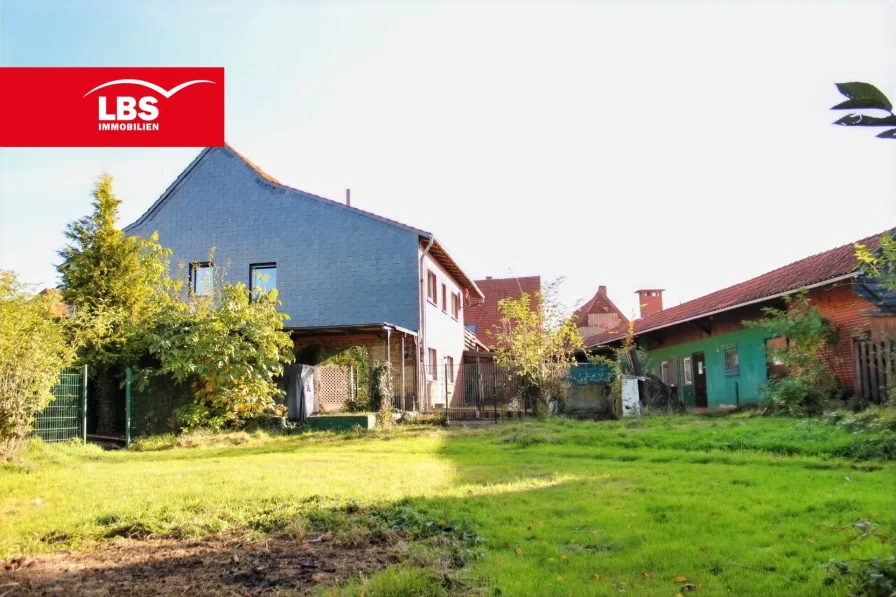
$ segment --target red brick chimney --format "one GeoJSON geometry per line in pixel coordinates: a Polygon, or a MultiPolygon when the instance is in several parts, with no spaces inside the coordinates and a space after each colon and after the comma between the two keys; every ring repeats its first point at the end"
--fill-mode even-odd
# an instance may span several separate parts
{"type": "Polygon", "coordinates": [[[663,310],[663,302],[662,297],[663,289],[643,289],[635,291],[639,295],[640,315],[641,318],[663,310]]]}
{"type": "Polygon", "coordinates": [[[601,294],[606,295],[607,290],[606,286],[602,285],[600,286],[599,287],[598,292],[601,294]]]}

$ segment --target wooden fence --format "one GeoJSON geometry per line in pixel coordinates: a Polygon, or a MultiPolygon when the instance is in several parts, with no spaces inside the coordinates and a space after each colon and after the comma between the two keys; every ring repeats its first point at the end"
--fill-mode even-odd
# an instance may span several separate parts
{"type": "Polygon", "coordinates": [[[896,383],[896,356],[893,351],[896,346],[892,340],[885,339],[879,342],[853,340],[853,353],[856,376],[856,396],[873,404],[881,404],[887,401],[890,391],[896,383]]]}

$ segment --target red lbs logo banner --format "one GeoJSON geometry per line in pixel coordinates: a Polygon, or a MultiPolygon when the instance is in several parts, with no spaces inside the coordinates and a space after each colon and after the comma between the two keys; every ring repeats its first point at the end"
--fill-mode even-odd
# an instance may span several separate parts
{"type": "Polygon", "coordinates": [[[34,68],[0,67],[0,147],[183,147],[224,146],[224,68],[34,68]]]}

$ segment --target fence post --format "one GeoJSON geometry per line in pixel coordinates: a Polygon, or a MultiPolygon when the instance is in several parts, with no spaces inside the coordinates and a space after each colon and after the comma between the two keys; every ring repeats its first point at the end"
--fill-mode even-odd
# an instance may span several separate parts
{"type": "Polygon", "coordinates": [[[82,366],[81,377],[81,435],[82,441],[85,445],[87,442],[87,403],[88,391],[87,387],[88,379],[88,367],[86,364],[82,366]]]}
{"type": "Polygon", "coordinates": [[[497,363],[495,363],[492,368],[493,370],[493,396],[494,418],[494,423],[497,424],[498,422],[498,387],[497,380],[498,376],[497,367],[497,363]]]}
{"type": "Polygon", "coordinates": [[[130,447],[131,443],[131,422],[132,404],[131,406],[132,398],[132,372],[129,366],[126,370],[126,410],[125,433],[126,447],[130,447]]]}

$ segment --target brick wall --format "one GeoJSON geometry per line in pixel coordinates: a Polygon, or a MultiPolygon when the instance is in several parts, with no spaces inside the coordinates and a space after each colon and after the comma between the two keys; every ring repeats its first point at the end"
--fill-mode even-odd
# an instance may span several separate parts
{"type": "Polygon", "coordinates": [[[419,326],[418,264],[417,259],[418,234],[375,219],[357,211],[295,191],[272,185],[226,147],[211,149],[189,170],[167,197],[127,231],[144,237],[158,230],[161,244],[174,250],[172,263],[206,261],[213,247],[215,264],[226,269],[226,279],[249,283],[249,266],[253,263],[276,262],[279,297],[290,319],[284,323],[288,327],[340,325],[389,322],[415,331],[419,326]]]}
{"type": "Polygon", "coordinates": [[[827,287],[811,290],[809,296],[813,304],[823,316],[829,319],[840,335],[840,345],[826,355],[829,364],[847,391],[852,391],[855,386],[855,372],[852,354],[852,338],[857,333],[867,333],[870,328],[870,317],[861,315],[861,311],[874,308],[867,300],[855,294],[850,282],[843,282],[827,287]]]}

